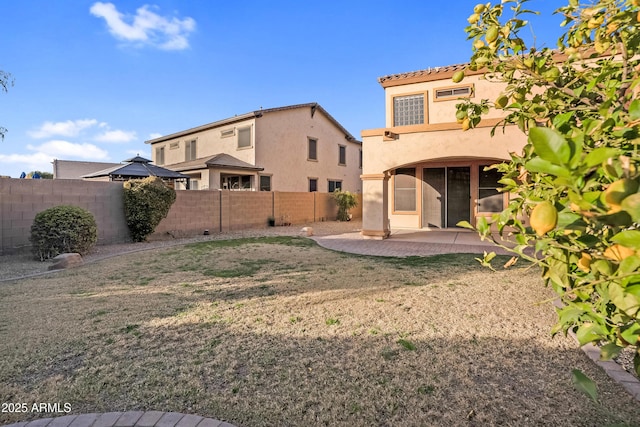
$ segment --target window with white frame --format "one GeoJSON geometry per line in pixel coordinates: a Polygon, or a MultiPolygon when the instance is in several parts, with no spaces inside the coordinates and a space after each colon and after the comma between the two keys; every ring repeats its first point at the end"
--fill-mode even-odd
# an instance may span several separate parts
{"type": "Polygon", "coordinates": [[[250,175],[227,175],[222,177],[222,188],[230,190],[252,190],[252,180],[250,175]]]}
{"type": "Polygon", "coordinates": [[[197,157],[196,142],[198,142],[194,139],[195,140],[186,141],[185,146],[185,161],[195,160],[197,157]]]}
{"type": "Polygon", "coordinates": [[[393,112],[394,126],[402,126],[424,124],[425,120],[425,100],[424,94],[414,94],[416,95],[398,96],[393,98],[393,112]]]}
{"type": "Polygon", "coordinates": [[[342,181],[336,180],[328,180],[328,192],[331,193],[332,193],[337,190],[342,190],[342,181]]]}
{"type": "Polygon", "coordinates": [[[394,178],[394,211],[404,211],[411,212],[416,211],[416,168],[400,168],[396,170],[394,178]]]}
{"type": "Polygon", "coordinates": [[[252,146],[251,129],[250,125],[246,127],[238,128],[238,148],[247,148],[252,146]]]}

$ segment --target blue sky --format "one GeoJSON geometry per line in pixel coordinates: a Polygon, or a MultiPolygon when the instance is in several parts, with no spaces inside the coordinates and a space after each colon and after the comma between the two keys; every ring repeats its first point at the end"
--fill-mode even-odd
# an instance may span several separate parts
{"type": "MultiPolygon", "coordinates": [[[[273,1],[169,0],[59,1],[23,0],[5,3],[0,18],[0,38],[4,40],[0,58],[0,70],[11,73],[16,83],[7,93],[0,93],[0,125],[9,130],[0,145],[0,175],[16,176],[34,170],[52,171],[52,159],[118,162],[139,153],[150,158],[150,149],[145,140],[259,109],[317,101],[358,139],[363,129],[384,127],[384,92],[377,82],[379,76],[466,62],[472,50],[463,30],[477,0],[459,0],[453,3],[419,0],[380,1],[376,0],[273,1]]],[[[532,0],[529,7],[543,12],[532,20],[538,45],[555,46],[561,18],[550,13],[567,1],[557,0],[532,0]]]]}

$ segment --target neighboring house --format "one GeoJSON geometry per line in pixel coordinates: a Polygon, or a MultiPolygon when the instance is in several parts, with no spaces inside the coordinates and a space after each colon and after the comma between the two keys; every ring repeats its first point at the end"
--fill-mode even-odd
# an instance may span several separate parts
{"type": "Polygon", "coordinates": [[[52,163],[53,165],[53,179],[82,179],[82,176],[108,168],[118,166],[120,163],[91,162],[63,160],[54,159],[52,163]]]}
{"type": "Polygon", "coordinates": [[[132,179],[141,179],[151,176],[155,176],[161,178],[167,183],[174,187],[178,184],[189,188],[189,177],[181,173],[151,164],[151,161],[140,156],[135,157],[125,160],[123,164],[118,164],[112,167],[85,175],[82,178],[86,180],[99,181],[126,181],[132,179]]]}
{"type": "Polygon", "coordinates": [[[363,218],[362,235],[371,238],[387,238],[391,228],[439,229],[454,228],[459,221],[465,220],[475,224],[477,218],[501,211],[508,201],[508,195],[497,192],[499,174],[495,171],[483,171],[485,166],[510,159],[509,152],[520,152],[527,140],[515,126],[496,129],[494,138],[490,136],[491,127],[499,121],[500,112],[493,111],[481,122],[479,127],[465,132],[456,121],[455,106],[464,97],[496,99],[503,86],[483,80],[481,73],[469,73],[461,83],[453,83],[451,78],[463,65],[462,64],[382,77],[378,80],[385,92],[386,123],[384,128],[363,131],[363,218]]]}
{"type": "Polygon", "coordinates": [[[305,192],[309,191],[332,192],[337,189],[361,192],[361,142],[356,140],[345,128],[317,103],[309,103],[276,108],[264,109],[233,117],[146,141],[152,148],[154,163],[185,174],[191,178],[191,189],[305,192]]]}

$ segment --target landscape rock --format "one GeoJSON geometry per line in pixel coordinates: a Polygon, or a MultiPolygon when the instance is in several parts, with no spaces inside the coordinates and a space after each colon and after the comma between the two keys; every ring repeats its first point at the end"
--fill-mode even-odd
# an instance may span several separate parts
{"type": "Polygon", "coordinates": [[[302,235],[309,237],[314,235],[313,228],[314,227],[303,227],[301,230],[302,235]]]}
{"type": "Polygon", "coordinates": [[[82,256],[78,253],[65,253],[57,256],[52,259],[53,263],[49,268],[49,270],[53,270],[64,269],[78,266],[83,264],[82,256]]]}

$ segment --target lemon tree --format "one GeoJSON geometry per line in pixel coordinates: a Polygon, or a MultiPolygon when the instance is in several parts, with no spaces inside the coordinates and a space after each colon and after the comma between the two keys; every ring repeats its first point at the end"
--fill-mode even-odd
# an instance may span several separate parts
{"type": "MultiPolygon", "coordinates": [[[[484,72],[484,78],[503,85],[502,93],[494,100],[463,100],[457,107],[456,118],[466,128],[476,127],[491,108],[504,111],[504,120],[491,130],[493,134],[508,126],[517,126],[528,138],[522,153],[512,153],[510,162],[492,166],[503,173],[501,191],[511,193],[510,202],[505,210],[487,220],[480,218],[474,228],[483,236],[540,266],[545,283],[554,289],[562,303],[553,333],[575,331],[580,344],[597,343],[605,359],[614,357],[625,347],[635,348],[634,368],[640,376],[640,191],[640,147],[640,2],[636,0],[570,1],[555,12],[564,17],[565,32],[559,39],[556,48],[528,46],[519,34],[527,25],[527,0],[504,0],[498,4],[479,4],[473,10],[466,32],[472,43],[472,56],[466,70],[484,72]],[[504,244],[502,238],[511,240],[511,245],[504,244]]],[[[488,265],[495,255],[489,253],[482,262],[488,265]]]]}

